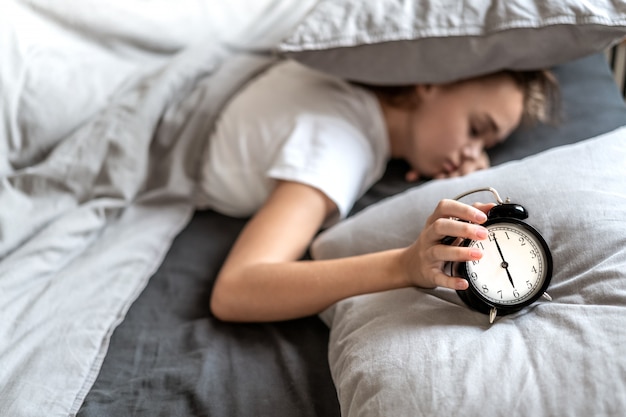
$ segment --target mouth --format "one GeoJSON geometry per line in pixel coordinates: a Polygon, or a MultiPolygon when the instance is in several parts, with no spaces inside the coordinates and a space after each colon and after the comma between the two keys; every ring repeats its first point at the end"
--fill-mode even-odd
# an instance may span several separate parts
{"type": "Polygon", "coordinates": [[[452,160],[448,159],[446,159],[443,164],[443,168],[444,172],[448,173],[448,174],[458,170],[458,165],[453,162],[452,160]]]}

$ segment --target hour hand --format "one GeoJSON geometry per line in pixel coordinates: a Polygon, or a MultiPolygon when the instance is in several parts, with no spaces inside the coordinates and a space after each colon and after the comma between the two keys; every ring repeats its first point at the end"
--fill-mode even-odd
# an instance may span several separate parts
{"type": "Polygon", "coordinates": [[[515,286],[511,275],[508,269],[508,263],[506,268],[505,266],[506,273],[507,271],[508,278],[513,288],[515,289],[515,286]]]}
{"type": "Polygon", "coordinates": [[[508,264],[505,260],[502,252],[498,242],[494,234],[493,233],[492,237],[496,245],[498,251],[502,260],[501,267],[505,269],[509,280],[514,289],[516,287],[515,286],[511,275],[508,269],[508,264]]]}

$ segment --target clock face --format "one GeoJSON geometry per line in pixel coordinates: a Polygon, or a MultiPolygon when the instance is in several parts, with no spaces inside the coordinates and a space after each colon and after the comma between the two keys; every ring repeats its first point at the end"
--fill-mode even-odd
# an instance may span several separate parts
{"type": "Polygon", "coordinates": [[[551,260],[545,243],[538,233],[525,223],[507,219],[506,221],[488,222],[485,225],[489,233],[488,239],[480,241],[469,241],[468,247],[477,247],[483,251],[483,257],[479,260],[465,263],[465,274],[475,293],[491,304],[504,307],[514,307],[531,303],[544,292],[551,274],[551,260]]]}

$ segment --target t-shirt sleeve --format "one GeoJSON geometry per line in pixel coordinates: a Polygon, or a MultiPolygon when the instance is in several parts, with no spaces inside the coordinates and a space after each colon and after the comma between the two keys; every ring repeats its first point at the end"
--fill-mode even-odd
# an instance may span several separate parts
{"type": "Polygon", "coordinates": [[[366,190],[369,185],[367,179],[375,168],[375,160],[373,150],[370,143],[364,135],[347,121],[339,117],[316,115],[302,115],[297,120],[291,134],[276,156],[272,165],[267,172],[268,177],[275,179],[286,180],[303,183],[319,189],[337,205],[339,213],[338,219],[329,219],[331,223],[347,216],[355,202],[366,190]]]}

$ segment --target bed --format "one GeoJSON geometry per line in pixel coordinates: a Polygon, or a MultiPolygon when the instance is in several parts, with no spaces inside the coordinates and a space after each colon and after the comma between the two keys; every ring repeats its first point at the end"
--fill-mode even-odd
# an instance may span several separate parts
{"type": "MultiPolygon", "coordinates": [[[[574,376],[582,386],[548,390],[543,401],[520,403],[519,398],[501,397],[502,405],[484,408],[476,396],[486,394],[481,388],[462,396],[442,393],[439,383],[451,383],[428,369],[410,373],[414,358],[401,361],[384,354],[394,351],[376,336],[395,342],[393,335],[375,332],[416,317],[431,327],[416,326],[429,343],[451,343],[434,330],[474,328],[498,341],[498,329],[514,327],[515,317],[486,328],[480,315],[468,314],[451,294],[419,291],[384,294],[375,299],[346,300],[318,317],[269,324],[228,324],[211,317],[207,304],[216,273],[245,220],[193,209],[199,151],[223,105],[244,84],[284,56],[326,70],[330,62],[342,76],[360,77],[340,72],[358,66],[342,48],[362,52],[364,47],[334,44],[328,51],[346,58],[346,63],[320,56],[320,49],[298,50],[293,45],[310,45],[303,34],[318,14],[325,16],[333,2],[232,2],[223,6],[187,0],[175,8],[157,0],[148,11],[142,2],[42,1],[10,1],[0,5],[2,98],[0,221],[0,356],[1,416],[230,416],[441,415],[464,409],[463,415],[507,415],[513,403],[523,415],[618,415],[626,404],[626,335],[615,319],[626,312],[623,239],[624,219],[604,212],[597,222],[600,231],[611,221],[617,235],[585,270],[607,279],[614,294],[607,300],[608,287],[598,290],[603,299],[573,297],[568,291],[584,289],[585,277],[556,282],[556,304],[582,313],[598,331],[569,341],[570,347],[590,345],[595,349],[567,359],[572,365],[554,374],[554,380],[574,376]],[[444,303],[449,322],[438,322],[429,314],[444,303]],[[595,359],[603,365],[584,371],[595,359]],[[410,307],[422,303],[429,313],[410,307]],[[605,313],[609,324],[601,325],[601,314],[605,313]],[[557,401],[566,402],[560,410],[554,408],[557,401]],[[411,395],[419,389],[427,398],[411,395]]],[[[595,183],[581,181],[583,189],[603,188],[617,201],[624,196],[624,162],[608,167],[609,157],[620,158],[624,151],[626,107],[602,51],[624,35],[626,8],[622,2],[610,30],[595,35],[596,44],[562,49],[554,70],[563,88],[563,119],[560,125],[520,129],[490,154],[494,169],[462,179],[410,184],[403,182],[404,164],[392,160],[384,177],[357,203],[350,219],[320,235],[310,256],[322,258],[403,245],[420,229],[405,223],[423,224],[418,212],[427,213],[433,199],[448,197],[479,182],[499,183],[494,177],[518,164],[542,166],[561,159],[566,166],[596,138],[593,149],[611,149],[610,154],[580,164],[580,172],[595,183]],[[391,232],[371,234],[383,224],[391,232]],[[400,231],[385,222],[394,218],[400,231]],[[553,148],[562,154],[545,154],[553,148]]],[[[539,317],[556,333],[576,328],[548,307],[541,306],[516,321],[539,317]]],[[[575,182],[562,171],[549,171],[544,192],[575,182]]],[[[537,206],[524,182],[505,188],[537,206]]],[[[558,242],[559,230],[551,230],[549,218],[534,218],[558,242]]],[[[575,256],[582,248],[563,247],[562,258],[575,256]]],[[[430,348],[424,358],[444,368],[430,348]]],[[[374,65],[359,81],[371,81],[377,70],[374,65]]],[[[537,379],[545,362],[530,367],[537,379]]],[[[355,2],[344,1],[344,10],[355,10],[355,2]]],[[[557,347],[560,341],[544,339],[557,347]]]]}

